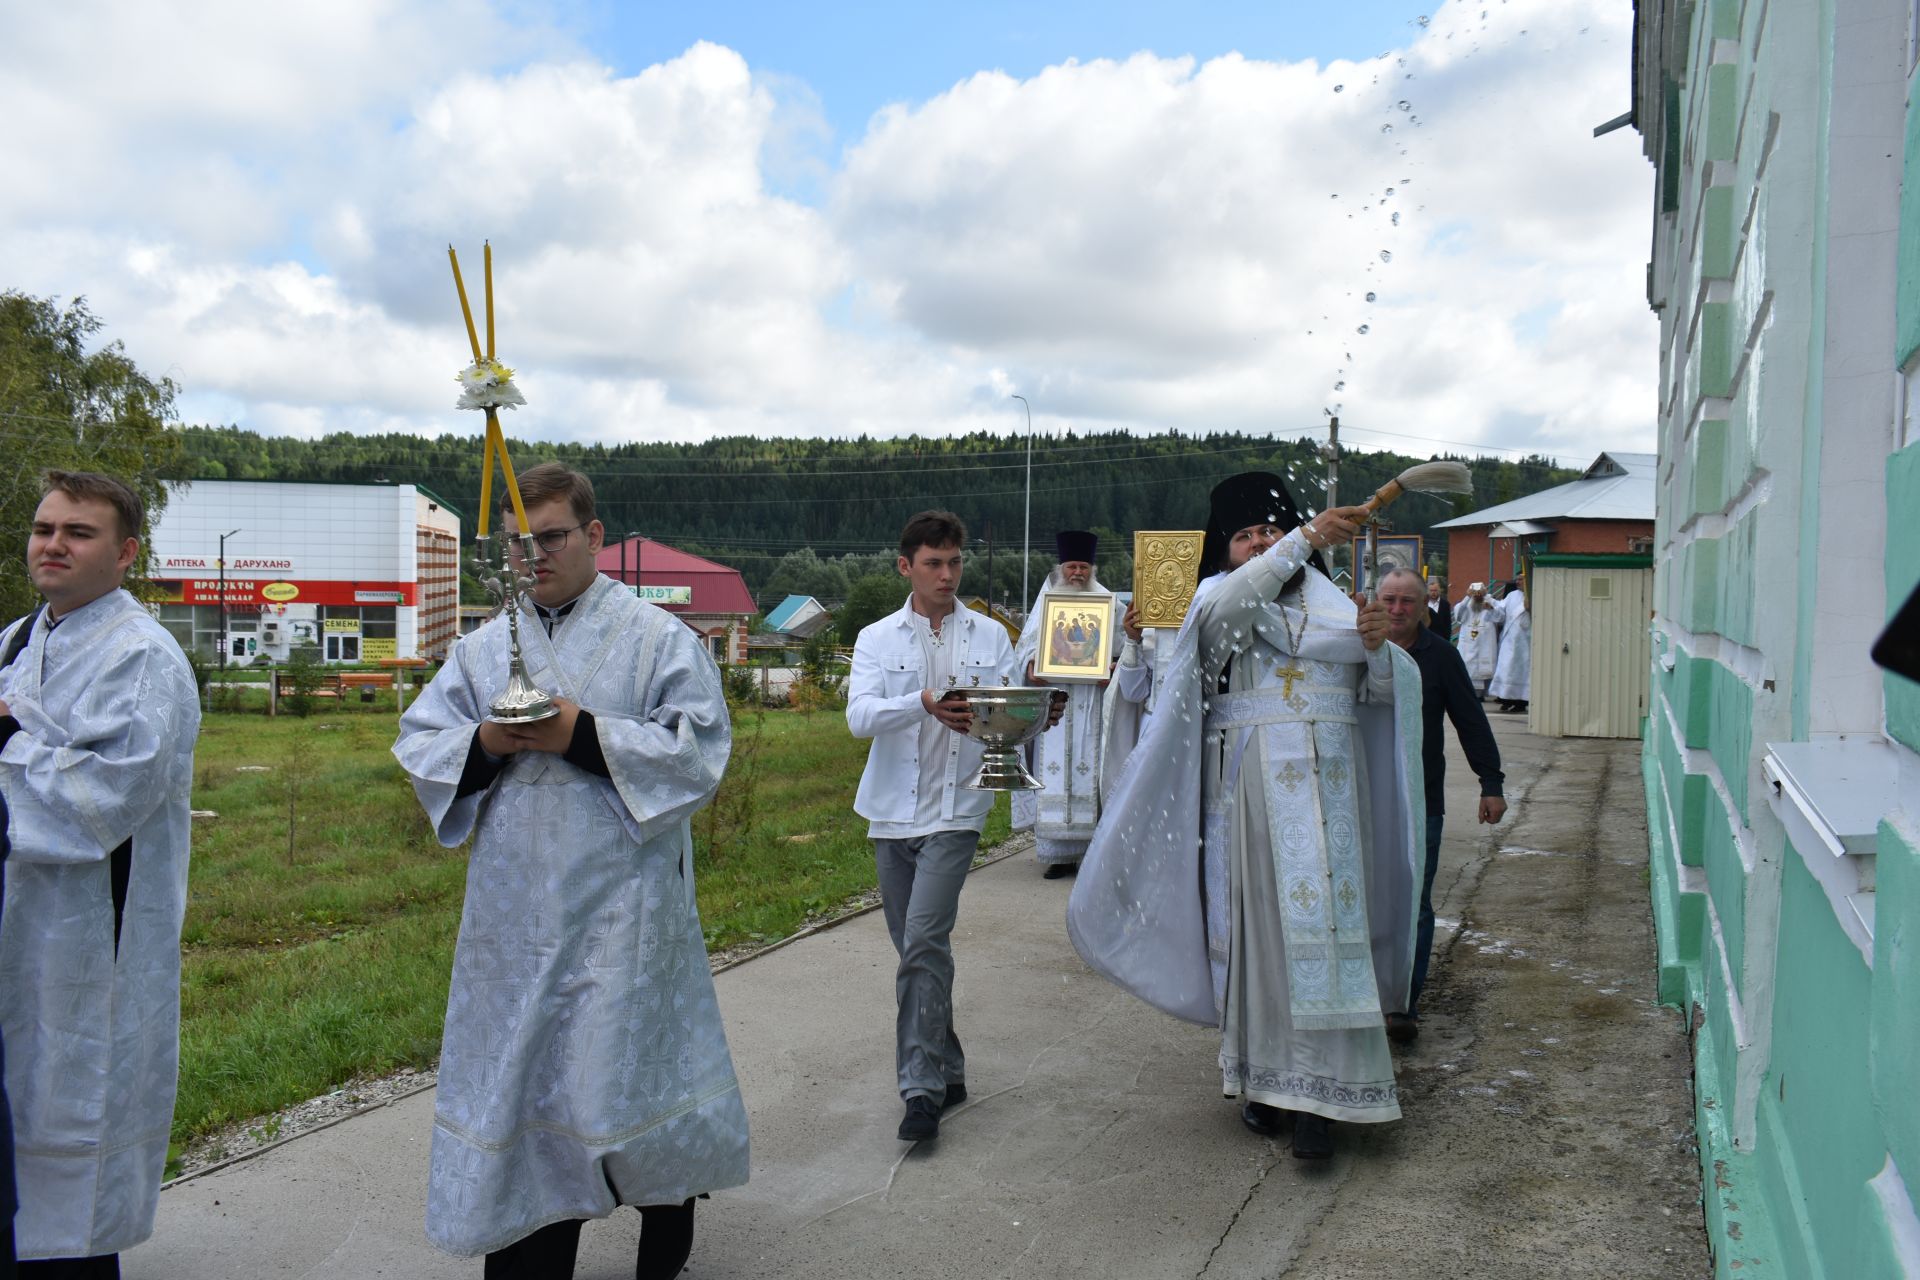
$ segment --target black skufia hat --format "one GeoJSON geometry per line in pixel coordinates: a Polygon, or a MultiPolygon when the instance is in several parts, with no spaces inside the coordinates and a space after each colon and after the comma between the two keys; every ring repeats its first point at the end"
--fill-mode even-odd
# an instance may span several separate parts
{"type": "Polygon", "coordinates": [[[1059,563],[1071,562],[1094,563],[1098,539],[1094,533],[1081,530],[1068,530],[1056,532],[1056,555],[1059,563]]]}
{"type": "MultiPolygon", "coordinates": [[[[1272,524],[1286,533],[1306,523],[1299,513],[1283,480],[1278,475],[1262,472],[1248,472],[1231,477],[1215,486],[1210,494],[1210,506],[1198,576],[1202,580],[1222,570],[1233,533],[1255,525],[1272,524]]],[[[1314,551],[1307,561],[1324,575],[1331,576],[1318,551],[1314,551]]]]}

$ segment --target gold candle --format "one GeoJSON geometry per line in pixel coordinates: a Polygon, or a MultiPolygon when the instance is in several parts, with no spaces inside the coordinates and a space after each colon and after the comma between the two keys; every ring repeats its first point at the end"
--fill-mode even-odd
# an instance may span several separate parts
{"type": "Polygon", "coordinates": [[[476,363],[482,358],[479,342],[459,267],[455,249],[450,245],[448,251],[464,320],[476,363]]]}

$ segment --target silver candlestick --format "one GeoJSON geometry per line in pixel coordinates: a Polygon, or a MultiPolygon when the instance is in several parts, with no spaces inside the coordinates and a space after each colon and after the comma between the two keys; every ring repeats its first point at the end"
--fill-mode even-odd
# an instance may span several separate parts
{"type": "Polygon", "coordinates": [[[520,616],[536,580],[531,571],[540,558],[537,545],[530,533],[506,538],[496,561],[490,535],[478,535],[475,567],[486,590],[507,612],[510,635],[509,677],[506,688],[489,706],[489,719],[502,723],[516,724],[536,722],[559,714],[551,695],[536,686],[526,670],[520,639],[520,616]],[[521,566],[516,568],[506,544],[519,541],[521,566]]]}

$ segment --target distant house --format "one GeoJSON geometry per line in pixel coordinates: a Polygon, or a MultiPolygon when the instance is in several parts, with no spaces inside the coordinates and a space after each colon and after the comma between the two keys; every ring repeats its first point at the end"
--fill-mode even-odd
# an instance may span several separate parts
{"type": "Polygon", "coordinates": [[[748,627],[758,611],[739,571],[641,536],[605,545],[595,560],[598,571],[632,587],[640,598],[678,616],[691,629],[703,637],[717,663],[733,663],[743,660],[748,627]]]}
{"type": "Polygon", "coordinates": [[[765,619],[766,630],[798,639],[808,639],[832,626],[832,615],[818,600],[810,596],[789,595],[765,619]]]}
{"type": "Polygon", "coordinates": [[[1447,567],[1448,595],[1458,603],[1472,581],[1505,581],[1519,578],[1531,554],[1643,554],[1650,549],[1655,530],[1656,455],[1650,454],[1602,452],[1578,480],[1434,525],[1449,532],[1447,567]]]}

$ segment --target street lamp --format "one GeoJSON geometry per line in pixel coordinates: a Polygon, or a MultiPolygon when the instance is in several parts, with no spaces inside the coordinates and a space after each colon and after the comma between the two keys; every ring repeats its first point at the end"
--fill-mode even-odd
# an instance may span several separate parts
{"type": "Polygon", "coordinates": [[[1032,434],[1031,409],[1026,397],[1014,393],[1010,397],[1021,401],[1026,410],[1027,428],[1025,519],[1023,532],[1022,591],[1022,603],[1023,611],[1027,609],[1031,600],[1029,592],[1030,530],[1031,496],[1032,434]]]}
{"type": "Polygon", "coordinates": [[[224,544],[227,539],[237,535],[242,531],[237,529],[219,536],[218,570],[219,574],[219,602],[221,622],[220,633],[220,667],[223,671],[226,667],[229,647],[227,598],[225,588],[225,565],[224,544]]]}

